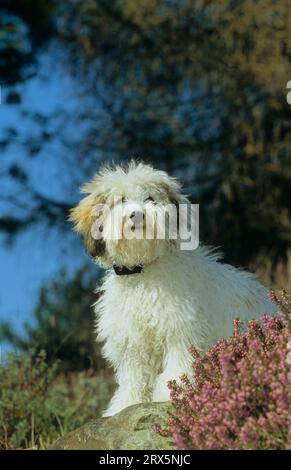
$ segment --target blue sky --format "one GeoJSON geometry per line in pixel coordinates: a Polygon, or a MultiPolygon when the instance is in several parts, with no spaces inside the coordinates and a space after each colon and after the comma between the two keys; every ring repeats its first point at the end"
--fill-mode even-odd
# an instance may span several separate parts
{"type": "MultiPolygon", "coordinates": [[[[88,261],[85,253],[81,248],[81,242],[76,240],[72,234],[61,234],[55,229],[47,229],[33,226],[16,238],[11,247],[7,246],[3,241],[0,245],[0,321],[10,320],[18,331],[21,332],[23,321],[32,321],[32,312],[37,299],[39,289],[43,283],[48,282],[61,267],[66,267],[69,273],[73,273],[75,269],[88,261]]],[[[38,75],[24,84],[17,88],[21,92],[22,100],[21,105],[7,105],[5,100],[8,90],[2,87],[2,103],[0,107],[0,136],[5,128],[11,126],[16,127],[21,135],[25,136],[34,132],[33,124],[21,114],[26,109],[44,114],[48,114],[53,111],[66,109],[71,110],[80,103],[76,99],[77,85],[63,69],[60,65],[54,63],[50,55],[43,55],[38,75]]],[[[7,163],[24,161],[26,170],[35,186],[47,195],[51,195],[55,198],[62,198],[62,178],[65,171],[64,163],[58,157],[58,142],[54,142],[51,146],[43,150],[40,155],[31,159],[27,158],[23,149],[17,146],[9,147],[8,151],[1,155],[1,168],[3,169],[7,163]]],[[[71,192],[77,195],[78,188],[71,188],[71,192]]]]}

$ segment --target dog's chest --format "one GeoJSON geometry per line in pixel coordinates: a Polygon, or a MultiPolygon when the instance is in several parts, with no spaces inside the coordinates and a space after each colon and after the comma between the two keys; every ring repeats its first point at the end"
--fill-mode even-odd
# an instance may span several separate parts
{"type": "Polygon", "coordinates": [[[160,284],[156,282],[148,283],[137,275],[135,276],[130,276],[107,279],[104,285],[104,291],[96,307],[96,312],[99,319],[99,324],[102,330],[107,330],[108,335],[114,331],[117,336],[121,336],[129,338],[130,342],[135,341],[140,342],[141,338],[148,343],[149,347],[153,347],[153,345],[163,341],[165,334],[165,326],[167,322],[167,317],[171,315],[170,301],[165,309],[165,297],[161,291],[160,284]]]}

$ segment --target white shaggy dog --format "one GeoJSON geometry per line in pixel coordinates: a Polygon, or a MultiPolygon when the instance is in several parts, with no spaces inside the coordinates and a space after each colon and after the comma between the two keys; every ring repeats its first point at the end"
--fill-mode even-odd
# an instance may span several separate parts
{"type": "MultiPolygon", "coordinates": [[[[104,416],[113,415],[128,406],[140,402],[169,400],[167,381],[178,378],[184,373],[191,374],[191,358],[188,349],[192,345],[202,352],[222,337],[226,338],[232,333],[233,319],[239,317],[243,322],[266,313],[274,313],[274,308],[267,298],[267,290],[255,280],[252,275],[220,262],[217,255],[203,246],[189,252],[181,250],[179,239],[139,239],[134,236],[130,239],[122,235],[118,238],[112,236],[110,229],[115,211],[120,210],[120,204],[113,204],[117,197],[122,199],[122,228],[132,227],[133,205],[139,204],[142,214],[146,208],[150,212],[149,224],[155,225],[156,218],[154,210],[170,203],[177,205],[189,201],[182,195],[179,183],[162,171],[156,171],[150,166],[133,162],[126,168],[104,169],[89,183],[84,186],[83,191],[88,194],[72,211],[70,219],[74,222],[76,231],[82,234],[87,249],[93,258],[108,270],[100,291],[101,295],[95,306],[97,320],[98,340],[104,342],[103,352],[114,368],[118,387],[104,416]],[[103,221],[99,226],[101,234],[97,240],[91,228],[96,221],[103,221]],[[101,204],[109,208],[106,213],[95,208],[101,204]]],[[[135,224],[145,226],[143,217],[135,224]]]]}

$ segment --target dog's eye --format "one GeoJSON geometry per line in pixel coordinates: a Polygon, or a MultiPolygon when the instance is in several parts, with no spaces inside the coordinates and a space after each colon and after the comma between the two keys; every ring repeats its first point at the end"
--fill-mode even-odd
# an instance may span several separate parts
{"type": "Polygon", "coordinates": [[[153,198],[150,196],[145,200],[145,202],[152,201],[150,202],[155,202],[153,198]]]}

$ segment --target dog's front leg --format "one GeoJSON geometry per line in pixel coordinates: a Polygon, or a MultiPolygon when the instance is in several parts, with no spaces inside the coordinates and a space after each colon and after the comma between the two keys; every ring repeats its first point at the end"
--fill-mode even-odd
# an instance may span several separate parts
{"type": "Polygon", "coordinates": [[[118,366],[116,373],[116,378],[118,385],[118,387],[114,395],[111,400],[108,408],[103,415],[105,417],[114,415],[127,407],[138,403],[151,401],[153,386],[153,382],[154,378],[146,364],[139,363],[135,357],[133,361],[127,358],[118,366]]]}
{"type": "Polygon", "coordinates": [[[153,401],[168,401],[170,398],[170,391],[167,385],[169,381],[174,380],[178,381],[183,374],[187,374],[190,378],[191,374],[191,365],[193,360],[186,345],[182,344],[180,345],[176,345],[174,346],[168,345],[166,354],[164,355],[163,372],[157,376],[153,392],[153,401]]]}

